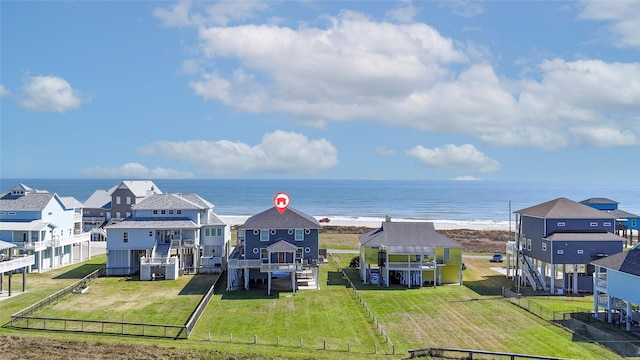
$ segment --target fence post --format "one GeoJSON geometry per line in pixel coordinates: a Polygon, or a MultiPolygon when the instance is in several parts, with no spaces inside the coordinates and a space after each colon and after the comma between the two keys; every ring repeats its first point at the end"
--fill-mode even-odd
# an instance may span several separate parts
{"type": "Polygon", "coordinates": [[[374,343],[374,352],[372,353],[377,354],[377,345],[378,344],[374,343]]]}
{"type": "Polygon", "coordinates": [[[326,350],[326,339],[323,339],[323,350],[326,350]]]}
{"type": "Polygon", "coordinates": [[[257,344],[257,335],[254,334],[254,344],[257,344]]]}
{"type": "Polygon", "coordinates": [[[233,340],[233,336],[231,332],[230,334],[230,342],[234,341],[233,340]]]}
{"type": "Polygon", "coordinates": [[[211,335],[209,331],[208,334],[208,341],[211,341],[211,335]]]}
{"type": "Polygon", "coordinates": [[[279,345],[279,336],[277,336],[276,341],[276,345],[279,345]]]}
{"type": "Polygon", "coordinates": [[[299,345],[301,349],[302,347],[303,341],[301,337],[300,340],[299,345]]]}
{"type": "Polygon", "coordinates": [[[350,352],[350,341],[347,341],[347,352],[350,352]]]}
{"type": "Polygon", "coordinates": [[[392,355],[395,355],[395,346],[396,345],[392,344],[392,355]]]}

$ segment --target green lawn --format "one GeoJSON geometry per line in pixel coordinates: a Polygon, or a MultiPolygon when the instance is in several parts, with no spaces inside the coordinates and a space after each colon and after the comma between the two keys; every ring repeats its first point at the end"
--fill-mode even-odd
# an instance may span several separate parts
{"type": "MultiPolygon", "coordinates": [[[[489,268],[494,265],[483,259],[465,259],[464,285],[411,289],[396,286],[388,289],[373,285],[362,286],[356,270],[347,268],[346,272],[380,324],[374,322],[333,262],[320,267],[320,290],[300,291],[294,294],[289,290],[274,291],[272,296],[267,296],[265,287],[245,291],[225,292],[223,283],[203,314],[189,340],[173,342],[145,338],[144,342],[170,346],[205,349],[222,349],[238,353],[255,352],[269,357],[320,358],[369,358],[375,350],[379,356],[398,359],[406,356],[409,349],[431,346],[489,350],[582,359],[610,359],[618,357],[596,345],[590,344],[500,298],[500,286],[513,286],[512,282],[489,268]],[[382,335],[378,325],[385,329],[391,343],[382,335]]],[[[40,312],[35,316],[46,316],[183,325],[214,277],[202,275],[181,277],[176,281],[141,282],[122,278],[101,278],[91,283],[87,293],[69,295],[62,301],[40,312]]],[[[104,255],[82,264],[44,273],[28,275],[28,293],[0,302],[0,315],[3,322],[8,321],[11,314],[67,286],[104,263],[104,255]]],[[[590,308],[590,298],[548,297],[530,297],[556,311],[590,308]]],[[[54,333],[1,329],[3,333],[23,334],[58,338],[103,341],[99,335],[54,333]]],[[[335,256],[342,267],[347,266],[353,254],[335,256]]],[[[135,343],[131,338],[122,338],[122,342],[135,343]]],[[[340,243],[341,239],[333,238],[333,243],[340,243]]]]}

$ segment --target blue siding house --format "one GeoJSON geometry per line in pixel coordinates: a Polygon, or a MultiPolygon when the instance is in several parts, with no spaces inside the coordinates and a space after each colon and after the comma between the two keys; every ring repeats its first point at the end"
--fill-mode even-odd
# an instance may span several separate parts
{"type": "Polygon", "coordinates": [[[291,279],[291,288],[294,292],[301,287],[312,288],[318,288],[319,231],[323,226],[313,217],[291,207],[281,213],[274,207],[252,216],[237,230],[237,244],[228,261],[228,275],[227,284],[228,290],[249,289],[250,283],[267,283],[267,291],[270,296],[274,279],[291,279]]]}
{"type": "Polygon", "coordinates": [[[229,249],[230,231],[228,227],[213,211],[213,205],[196,194],[159,194],[155,193],[145,198],[131,207],[132,214],[126,219],[106,227],[107,237],[107,274],[112,275],[131,275],[139,273],[140,280],[175,279],[183,273],[222,273],[229,249]]]}
{"type": "Polygon", "coordinates": [[[598,315],[599,308],[604,308],[607,322],[619,321],[625,324],[626,331],[631,331],[631,325],[638,326],[640,315],[638,311],[633,311],[634,307],[637,309],[640,304],[640,246],[636,245],[633,249],[596,260],[591,263],[596,267],[593,274],[594,290],[594,316],[598,315]]]}
{"type": "Polygon", "coordinates": [[[34,263],[31,268],[39,272],[57,268],[90,258],[89,234],[82,231],[82,203],[72,197],[62,197],[57,194],[43,190],[33,189],[23,184],[18,184],[12,188],[10,192],[0,194],[0,240],[16,245],[14,251],[21,255],[34,255],[34,263]]]}
{"type": "Polygon", "coordinates": [[[618,234],[626,238],[628,234],[630,240],[632,240],[633,231],[640,232],[640,215],[630,213],[618,208],[619,202],[605,198],[590,198],[579,202],[581,203],[602,211],[604,211],[616,218],[615,222],[616,224],[615,229],[618,234]]]}
{"type": "Polygon", "coordinates": [[[530,285],[536,290],[542,290],[554,293],[562,293],[566,291],[574,293],[593,291],[593,267],[589,265],[593,260],[622,251],[625,239],[615,234],[615,217],[605,212],[565,198],[560,198],[514,212],[516,213],[518,226],[515,246],[517,250],[516,280],[522,285],[530,285]]]}

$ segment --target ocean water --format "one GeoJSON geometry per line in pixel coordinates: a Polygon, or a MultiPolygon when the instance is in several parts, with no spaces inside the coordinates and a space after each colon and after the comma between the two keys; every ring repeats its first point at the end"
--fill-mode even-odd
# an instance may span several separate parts
{"type": "MultiPolygon", "coordinates": [[[[255,180],[251,179],[175,180],[160,179],[152,181],[165,193],[195,193],[214,204],[214,210],[222,219],[231,223],[242,223],[247,217],[274,206],[272,200],[276,192],[285,191],[290,197],[290,206],[319,218],[328,217],[335,224],[353,224],[377,226],[387,216],[399,221],[433,221],[437,228],[496,228],[507,229],[516,222],[512,212],[560,197],[580,201],[594,197],[605,197],[619,202],[619,209],[640,215],[640,182],[630,183],[595,183],[492,181],[436,181],[414,180],[255,180]]],[[[0,192],[6,192],[19,182],[34,188],[55,192],[61,196],[72,196],[83,203],[97,189],[108,189],[122,181],[115,179],[0,179],[0,192]]]]}

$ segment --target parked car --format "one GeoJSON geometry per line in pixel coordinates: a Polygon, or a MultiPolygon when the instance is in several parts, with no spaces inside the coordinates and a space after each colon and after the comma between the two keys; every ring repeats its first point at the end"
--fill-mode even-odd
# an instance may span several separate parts
{"type": "Polygon", "coordinates": [[[496,252],[490,260],[490,262],[503,262],[503,258],[501,254],[497,253],[496,252]]]}

